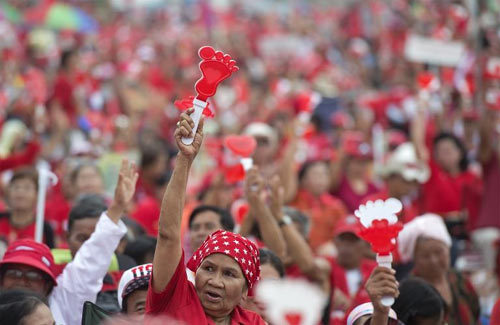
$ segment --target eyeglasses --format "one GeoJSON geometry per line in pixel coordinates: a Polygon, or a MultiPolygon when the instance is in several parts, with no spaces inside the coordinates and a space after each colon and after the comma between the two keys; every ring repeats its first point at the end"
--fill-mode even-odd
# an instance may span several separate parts
{"type": "Polygon", "coordinates": [[[18,280],[23,278],[29,282],[41,282],[45,280],[43,275],[35,271],[23,271],[15,269],[10,269],[5,272],[4,277],[18,280]]]}

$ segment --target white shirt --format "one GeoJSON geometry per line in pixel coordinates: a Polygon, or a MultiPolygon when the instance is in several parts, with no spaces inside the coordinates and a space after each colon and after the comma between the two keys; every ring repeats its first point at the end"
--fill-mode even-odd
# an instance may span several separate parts
{"type": "Polygon", "coordinates": [[[90,301],[95,303],[97,296],[101,289],[103,284],[103,279],[107,272],[113,255],[121,239],[127,231],[125,224],[120,220],[116,225],[104,212],[100,217],[94,232],[91,236],[80,248],[74,258],[64,269],[62,273],[57,278],[57,283],[49,297],[49,305],[56,323],[56,324],[73,325],[80,325],[81,321],[84,301],[90,301]]]}
{"type": "Polygon", "coordinates": [[[355,269],[351,270],[347,270],[346,273],[346,280],[348,288],[349,294],[352,297],[357,293],[361,284],[362,280],[362,275],[359,269],[355,269]]]}

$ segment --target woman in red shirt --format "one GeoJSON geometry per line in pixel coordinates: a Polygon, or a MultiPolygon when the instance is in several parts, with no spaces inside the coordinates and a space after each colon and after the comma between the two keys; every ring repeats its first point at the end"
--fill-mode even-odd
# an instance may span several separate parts
{"type": "Polygon", "coordinates": [[[201,146],[203,135],[203,120],[201,121],[192,145],[184,145],[180,138],[191,136],[194,123],[189,116],[195,110],[191,109],[182,114],[174,135],[179,151],[172,176],[163,199],[159,223],[158,240],[153,262],[153,272],[147,298],[146,313],[150,315],[166,315],[189,324],[265,324],[261,317],[254,313],[243,309],[239,305],[259,278],[260,271],[258,250],[255,245],[245,238],[227,231],[218,231],[210,235],[189,261],[187,267],[195,273],[195,284],[188,282],[181,243],[181,219],[189,171],[193,161],[201,146]]]}
{"type": "Polygon", "coordinates": [[[428,148],[426,142],[424,113],[422,110],[413,121],[412,130],[412,138],[419,158],[427,162],[430,170],[430,177],[423,187],[421,195],[422,201],[421,208],[423,213],[436,213],[443,217],[451,236],[455,239],[463,239],[467,234],[466,226],[477,218],[482,191],[482,183],[479,177],[468,170],[467,153],[461,140],[451,133],[443,132],[434,137],[432,144],[428,148]]]}

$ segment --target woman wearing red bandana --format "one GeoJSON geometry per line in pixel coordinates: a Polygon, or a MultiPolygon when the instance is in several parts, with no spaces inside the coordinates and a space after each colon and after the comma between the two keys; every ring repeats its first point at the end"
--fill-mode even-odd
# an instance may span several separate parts
{"type": "Polygon", "coordinates": [[[201,146],[203,138],[203,119],[201,120],[192,145],[184,145],[180,138],[191,136],[194,124],[189,115],[194,111],[191,109],[182,114],[174,135],[179,151],[172,176],[163,199],[159,223],[158,240],[153,263],[153,273],[148,291],[146,313],[150,315],[167,315],[187,324],[266,324],[257,314],[243,309],[239,305],[259,278],[260,270],[258,248],[245,238],[227,231],[218,231],[209,236],[189,261],[187,265],[195,274],[195,285],[187,280],[181,241],[181,219],[188,176],[191,165],[201,146]]]}

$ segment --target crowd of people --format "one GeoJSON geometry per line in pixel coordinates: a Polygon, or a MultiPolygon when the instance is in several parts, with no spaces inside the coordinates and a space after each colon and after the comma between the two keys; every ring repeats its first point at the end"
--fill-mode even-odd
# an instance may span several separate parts
{"type": "Polygon", "coordinates": [[[29,1],[5,0],[0,7],[0,324],[81,324],[88,307],[101,311],[114,324],[142,323],[146,316],[151,324],[273,324],[272,307],[259,299],[259,283],[269,280],[285,282],[297,280],[319,288],[318,295],[325,297],[318,324],[500,324],[500,5],[494,1],[411,0],[291,1],[281,7],[242,2],[187,1],[153,9],[139,6],[117,9],[109,2],[68,0],[59,2],[81,9],[96,21],[96,29],[54,29],[32,20],[57,2],[51,0],[29,1]],[[377,266],[374,253],[360,235],[361,224],[354,214],[360,205],[396,197],[404,206],[398,218],[403,225],[393,255],[393,269],[377,266]],[[194,83],[200,78],[198,49],[206,44],[231,55],[240,69],[218,87],[195,133],[189,96],[195,96],[194,83]],[[410,57],[408,43],[414,34],[439,44],[462,44],[460,62],[440,64],[410,57]],[[244,169],[225,141],[233,134],[251,149],[252,167],[244,169]],[[39,181],[49,170],[59,178],[54,186],[39,181]],[[383,296],[396,297],[391,308],[382,303],[383,296]],[[194,143],[186,146],[180,138],[194,136],[194,143]],[[12,19],[13,10],[27,18],[12,19]],[[34,241],[41,226],[41,242],[34,241]]]}

